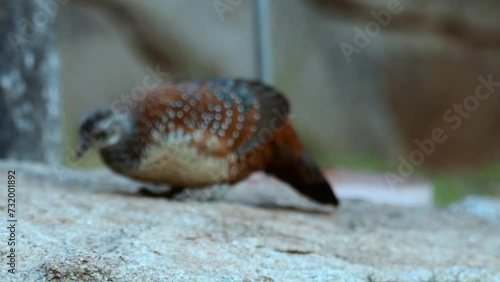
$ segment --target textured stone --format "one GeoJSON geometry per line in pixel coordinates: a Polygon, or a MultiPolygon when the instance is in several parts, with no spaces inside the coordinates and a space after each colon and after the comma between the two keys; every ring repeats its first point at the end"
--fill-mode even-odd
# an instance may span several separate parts
{"type": "Polygon", "coordinates": [[[488,197],[476,196],[469,196],[463,201],[457,204],[451,205],[450,209],[458,212],[462,212],[471,214],[492,221],[500,222],[500,200],[488,197]]]}
{"type": "MultiPolygon", "coordinates": [[[[352,200],[344,201],[339,209],[320,208],[302,198],[280,183],[257,176],[231,190],[224,200],[216,202],[172,201],[142,197],[134,193],[139,185],[105,171],[73,171],[30,163],[2,162],[0,166],[1,175],[5,177],[7,169],[15,169],[17,173],[17,275],[8,274],[4,259],[7,255],[6,229],[2,228],[2,237],[0,277],[7,281],[302,281],[500,281],[500,241],[498,237],[499,223],[459,211],[426,207],[399,207],[352,200]],[[296,208],[280,208],[275,205],[287,206],[296,208]]],[[[6,190],[0,194],[0,208],[6,210],[6,190]]]]}

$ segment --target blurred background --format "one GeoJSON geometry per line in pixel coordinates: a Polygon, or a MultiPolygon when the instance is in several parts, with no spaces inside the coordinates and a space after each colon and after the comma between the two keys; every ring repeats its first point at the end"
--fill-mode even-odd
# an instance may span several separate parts
{"type": "MultiPolygon", "coordinates": [[[[500,2],[492,0],[475,1],[313,0],[263,1],[264,9],[257,13],[255,0],[206,0],[192,1],[170,0],[59,0],[54,29],[58,36],[57,46],[60,63],[60,88],[63,112],[63,136],[66,148],[75,148],[77,140],[77,126],[82,115],[98,107],[109,106],[132,94],[153,69],[173,76],[196,78],[228,76],[252,79],[259,78],[263,66],[268,73],[266,79],[289,97],[296,126],[306,145],[324,167],[378,174],[389,183],[403,179],[422,179],[431,184],[434,204],[444,205],[454,202],[469,194],[484,194],[500,196],[500,133],[497,123],[500,117],[500,83],[500,2]]],[[[81,167],[102,166],[95,154],[77,165],[81,167]]]]}

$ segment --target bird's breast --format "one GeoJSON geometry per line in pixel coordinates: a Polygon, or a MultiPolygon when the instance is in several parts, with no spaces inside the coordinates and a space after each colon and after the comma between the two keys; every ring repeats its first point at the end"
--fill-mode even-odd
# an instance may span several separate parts
{"type": "MultiPolygon", "coordinates": [[[[140,163],[131,176],[135,178],[151,182],[164,183],[180,187],[192,187],[203,186],[218,183],[228,182],[234,177],[233,166],[236,157],[232,154],[224,156],[211,156],[200,151],[200,142],[196,142],[197,136],[201,136],[202,132],[194,132],[187,135],[180,130],[166,134],[158,132],[152,132],[151,140],[146,147],[142,154],[140,163]]],[[[218,140],[206,140],[203,145],[207,146],[216,145],[218,140]]]]}

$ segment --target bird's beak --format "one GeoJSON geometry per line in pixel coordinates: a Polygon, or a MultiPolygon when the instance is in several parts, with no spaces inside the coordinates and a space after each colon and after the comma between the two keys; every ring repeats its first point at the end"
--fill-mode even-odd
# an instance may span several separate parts
{"type": "Polygon", "coordinates": [[[78,159],[82,157],[88,150],[90,147],[89,141],[85,138],[83,138],[81,139],[76,152],[76,158],[78,159]]]}

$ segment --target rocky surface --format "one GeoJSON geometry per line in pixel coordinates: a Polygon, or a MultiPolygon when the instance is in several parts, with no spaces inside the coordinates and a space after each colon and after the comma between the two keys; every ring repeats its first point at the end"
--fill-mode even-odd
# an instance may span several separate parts
{"type": "MultiPolygon", "coordinates": [[[[2,162],[0,166],[1,175],[6,178],[6,170],[15,169],[17,173],[16,275],[9,274],[5,261],[8,252],[6,228],[2,228],[2,237],[0,277],[2,281],[226,281],[441,281],[500,281],[500,224],[498,213],[498,201],[486,199],[492,208],[479,213],[472,206],[471,202],[448,209],[439,209],[427,207],[400,207],[347,199],[339,209],[320,208],[301,198],[279,183],[258,176],[230,191],[224,200],[213,202],[179,202],[142,197],[135,194],[138,184],[113,175],[107,171],[71,171],[57,166],[51,167],[28,163],[2,162]]],[[[4,189],[0,196],[0,204],[4,225],[6,218],[7,194],[4,189]]],[[[474,202],[481,207],[481,198],[475,198],[474,202]]]]}
{"type": "Polygon", "coordinates": [[[487,197],[475,196],[469,196],[463,201],[459,203],[455,204],[450,207],[451,210],[472,214],[494,222],[500,222],[500,200],[492,198],[487,197]]]}

